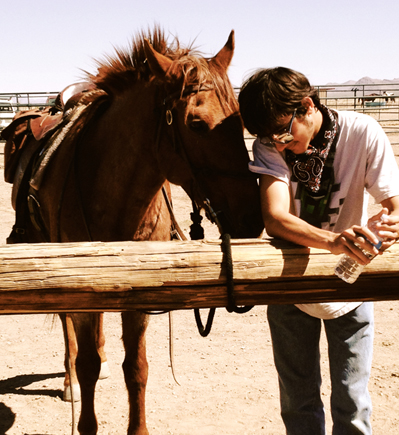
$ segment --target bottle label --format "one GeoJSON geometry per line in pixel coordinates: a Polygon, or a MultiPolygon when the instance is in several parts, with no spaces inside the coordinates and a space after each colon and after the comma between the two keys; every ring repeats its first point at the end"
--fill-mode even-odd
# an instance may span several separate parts
{"type": "Polygon", "coordinates": [[[378,249],[380,249],[382,245],[382,240],[379,240],[379,242],[377,244],[373,243],[369,240],[366,238],[367,241],[371,244],[378,249]]]}

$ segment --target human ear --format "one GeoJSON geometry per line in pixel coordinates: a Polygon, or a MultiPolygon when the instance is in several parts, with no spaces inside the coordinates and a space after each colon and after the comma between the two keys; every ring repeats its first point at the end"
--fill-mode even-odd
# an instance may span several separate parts
{"type": "Polygon", "coordinates": [[[302,106],[305,107],[306,111],[306,114],[309,114],[314,110],[315,106],[313,101],[312,98],[308,97],[304,97],[301,101],[302,106]]]}

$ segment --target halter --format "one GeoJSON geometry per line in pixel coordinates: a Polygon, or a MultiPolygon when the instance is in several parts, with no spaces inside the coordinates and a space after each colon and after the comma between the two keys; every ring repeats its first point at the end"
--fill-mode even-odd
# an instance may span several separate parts
{"type": "MultiPolygon", "coordinates": [[[[223,227],[220,221],[219,216],[222,212],[214,210],[201,185],[196,174],[203,171],[195,170],[188,156],[178,128],[174,122],[173,109],[168,107],[167,103],[172,102],[179,98],[195,93],[210,91],[214,89],[212,85],[206,84],[202,85],[193,85],[186,88],[182,91],[176,92],[164,98],[162,106],[161,117],[158,126],[156,141],[156,152],[158,153],[164,122],[171,132],[172,142],[174,150],[179,153],[189,168],[193,182],[200,197],[203,206],[209,219],[217,225],[222,241],[221,247],[223,254],[223,259],[226,265],[226,275],[228,295],[228,304],[226,308],[228,312],[245,313],[254,307],[252,306],[237,307],[235,299],[233,273],[233,264],[231,250],[230,235],[224,231],[223,227]]],[[[192,199],[193,211],[191,217],[193,221],[191,228],[190,235],[192,239],[203,239],[203,231],[198,231],[202,218],[199,213],[199,208],[195,201],[192,199]]],[[[216,308],[211,308],[208,317],[207,323],[205,329],[202,323],[199,311],[199,309],[194,309],[195,317],[198,329],[201,336],[206,337],[210,332],[216,308]]],[[[217,175],[225,177],[237,177],[242,178],[250,176],[246,174],[232,172],[214,171],[217,175]]],[[[173,211],[169,206],[169,210],[172,217],[172,222],[175,222],[173,211]]],[[[186,239],[183,233],[183,240],[186,239]]]]}

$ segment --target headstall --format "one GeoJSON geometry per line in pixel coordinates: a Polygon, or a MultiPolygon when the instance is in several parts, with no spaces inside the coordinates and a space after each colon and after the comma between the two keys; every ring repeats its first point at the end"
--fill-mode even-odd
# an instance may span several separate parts
{"type": "MultiPolygon", "coordinates": [[[[209,219],[218,226],[222,241],[221,245],[223,256],[222,265],[225,264],[226,270],[226,282],[228,297],[228,304],[226,308],[228,312],[245,313],[254,307],[252,306],[237,306],[235,301],[232,254],[231,251],[230,235],[225,232],[218,216],[220,212],[215,211],[211,205],[210,201],[205,194],[196,176],[197,170],[195,170],[188,156],[178,128],[174,122],[173,110],[168,103],[187,95],[212,90],[213,86],[207,84],[203,85],[189,86],[182,91],[176,92],[164,98],[162,106],[162,113],[157,132],[156,145],[156,149],[158,153],[163,127],[163,118],[171,131],[172,143],[174,150],[180,154],[189,168],[198,193],[201,198],[202,205],[206,212],[209,219]]],[[[195,317],[198,329],[201,336],[206,337],[210,332],[216,308],[211,308],[208,315],[206,326],[204,327],[201,320],[199,309],[194,309],[195,317]]],[[[194,240],[203,238],[203,231],[193,231],[193,227],[200,225],[202,218],[199,213],[199,208],[193,199],[193,212],[191,216],[194,223],[191,227],[190,236],[194,240]]],[[[232,174],[226,174],[221,172],[217,175],[224,176],[235,176],[232,174]]],[[[172,218],[172,222],[176,220],[172,217],[173,210],[169,207],[172,218]]],[[[239,174],[246,177],[246,175],[239,174]]]]}

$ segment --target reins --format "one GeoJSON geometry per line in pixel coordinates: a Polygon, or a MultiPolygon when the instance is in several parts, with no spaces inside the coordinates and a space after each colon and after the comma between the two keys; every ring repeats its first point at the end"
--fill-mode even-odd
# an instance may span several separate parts
{"type": "MultiPolygon", "coordinates": [[[[166,97],[163,102],[160,121],[157,131],[156,144],[156,152],[158,153],[164,122],[171,132],[172,144],[175,151],[179,153],[187,165],[191,173],[193,181],[202,201],[202,205],[211,221],[217,225],[221,238],[221,248],[223,253],[222,266],[225,265],[226,273],[226,282],[228,301],[226,309],[230,313],[234,312],[242,314],[247,312],[253,308],[253,306],[237,306],[234,288],[234,281],[233,264],[231,246],[231,238],[229,234],[225,232],[218,216],[219,212],[215,211],[211,205],[210,201],[204,193],[204,189],[200,185],[197,175],[199,171],[195,170],[188,156],[178,128],[174,122],[173,109],[168,107],[167,103],[176,99],[196,92],[207,91],[213,88],[209,85],[203,86],[192,86],[187,88],[182,92],[177,92],[166,97]]],[[[199,208],[193,199],[192,201],[193,209],[191,216],[193,223],[190,228],[190,236],[192,240],[204,239],[204,232],[201,226],[202,217],[199,212],[199,208]]],[[[201,336],[206,337],[210,333],[216,309],[212,307],[209,312],[205,328],[202,322],[199,309],[194,309],[195,318],[198,330],[201,336]]],[[[219,176],[228,177],[237,177],[235,173],[226,173],[215,171],[219,176]]],[[[173,224],[176,222],[173,211],[168,200],[167,203],[173,224]]],[[[187,240],[182,232],[182,240],[187,240]]]]}

